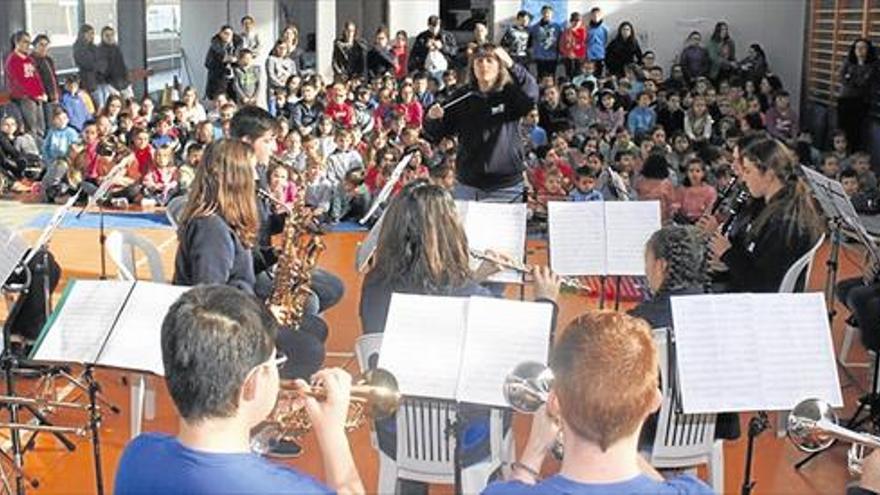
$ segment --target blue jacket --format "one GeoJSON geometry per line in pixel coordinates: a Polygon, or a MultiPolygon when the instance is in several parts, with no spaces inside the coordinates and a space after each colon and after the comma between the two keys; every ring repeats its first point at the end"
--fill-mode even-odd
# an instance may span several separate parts
{"type": "Polygon", "coordinates": [[[642,135],[648,133],[655,126],[657,118],[654,110],[649,107],[645,108],[641,107],[637,107],[631,110],[627,121],[627,127],[630,133],[634,136],[642,135]]]}
{"type": "Polygon", "coordinates": [[[81,131],[86,121],[93,119],[89,112],[82,98],[78,95],[71,94],[65,91],[61,99],[61,108],[67,113],[69,120],[69,125],[78,131],[81,131]]]}
{"type": "Polygon", "coordinates": [[[42,150],[43,161],[48,164],[53,163],[57,159],[66,157],[71,144],[78,142],[80,140],[79,133],[70,126],[60,129],[53,127],[48,130],[45,135],[42,150]]]}
{"type": "Polygon", "coordinates": [[[586,193],[582,192],[575,187],[569,194],[570,199],[575,202],[594,201],[604,201],[604,196],[599,190],[593,189],[586,193]]]}
{"type": "Polygon", "coordinates": [[[556,60],[558,57],[558,45],[559,39],[563,31],[563,27],[559,24],[551,21],[547,23],[539,21],[530,28],[533,47],[533,59],[543,61],[556,60]]]}
{"type": "Polygon", "coordinates": [[[605,26],[604,21],[600,21],[596,26],[592,22],[588,25],[587,36],[587,56],[589,60],[599,61],[605,59],[605,49],[608,39],[608,28],[605,26]]]}

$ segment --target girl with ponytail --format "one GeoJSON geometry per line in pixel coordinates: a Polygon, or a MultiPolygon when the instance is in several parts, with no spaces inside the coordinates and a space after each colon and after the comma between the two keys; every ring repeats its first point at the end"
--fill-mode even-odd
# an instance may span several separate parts
{"type": "Polygon", "coordinates": [[[776,292],[788,268],[811,248],[816,241],[822,229],[822,221],[805,182],[799,175],[797,156],[782,143],[773,139],[761,139],[752,143],[742,151],[742,178],[753,198],[764,200],[765,206],[746,227],[746,233],[732,242],[720,234],[715,234],[710,241],[710,248],[713,256],[729,267],[730,279],[729,290],[733,292],[776,292]]]}

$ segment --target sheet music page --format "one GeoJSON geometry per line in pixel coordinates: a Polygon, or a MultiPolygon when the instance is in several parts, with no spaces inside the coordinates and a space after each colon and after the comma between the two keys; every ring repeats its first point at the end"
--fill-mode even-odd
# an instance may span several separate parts
{"type": "Polygon", "coordinates": [[[862,223],[842,185],[839,181],[826,177],[820,173],[807,167],[802,165],[801,168],[813,193],[820,205],[827,218],[834,218],[840,215],[855,229],[862,223]]]}
{"type": "Polygon", "coordinates": [[[550,260],[552,270],[560,275],[606,275],[606,262],[605,202],[558,202],[550,201],[548,205],[548,225],[550,260]]]}
{"type": "Polygon", "coordinates": [[[768,410],[787,410],[804,398],[819,397],[835,406],[843,405],[822,293],[802,294],[725,294],[673,297],[671,302],[676,339],[678,376],[683,408],[686,413],[768,410]]]}
{"type": "Polygon", "coordinates": [[[161,326],[169,307],[191,287],[177,286],[138,280],[115,326],[111,335],[98,358],[97,365],[150,372],[160,376],[165,376],[161,350],[161,326]]]}
{"type": "Polygon", "coordinates": [[[376,250],[379,236],[384,218],[384,213],[371,228],[363,240],[358,246],[355,253],[356,257],[355,264],[356,271],[361,273],[365,272],[369,264],[371,257],[376,250]]]}
{"type": "Polygon", "coordinates": [[[626,202],[602,202],[605,206],[605,222],[607,245],[607,275],[645,275],[645,247],[648,240],[653,233],[661,228],[660,205],[658,201],[628,201],[626,202]]]}
{"type": "Polygon", "coordinates": [[[467,329],[464,340],[464,351],[459,379],[457,396],[459,401],[501,407],[509,407],[503,396],[502,387],[506,375],[523,361],[547,362],[553,306],[549,303],[531,302],[479,297],[472,297],[469,301],[467,312],[467,329]]]}
{"type": "Polygon", "coordinates": [[[397,378],[401,393],[405,395],[454,400],[458,381],[465,327],[465,316],[468,299],[438,296],[428,296],[394,293],[391,298],[379,359],[378,366],[392,372],[397,378]]]}
{"type": "MultiPolygon", "coordinates": [[[[518,261],[523,262],[525,258],[526,226],[527,206],[523,203],[512,203],[457,202],[462,220],[468,240],[468,247],[482,251],[490,250],[507,255],[518,261]]],[[[505,283],[522,283],[523,279],[522,274],[512,270],[504,270],[489,277],[487,281],[505,283]]]]}
{"type": "Polygon", "coordinates": [[[73,280],[66,290],[62,302],[50,318],[37,343],[35,352],[31,356],[33,360],[44,361],[86,363],[94,363],[96,358],[133,287],[134,282],[121,281],[73,280]]]}
{"type": "Polygon", "coordinates": [[[0,286],[4,285],[7,280],[12,274],[19,263],[23,258],[28,246],[24,239],[20,237],[18,233],[8,226],[0,222],[0,286]]]}

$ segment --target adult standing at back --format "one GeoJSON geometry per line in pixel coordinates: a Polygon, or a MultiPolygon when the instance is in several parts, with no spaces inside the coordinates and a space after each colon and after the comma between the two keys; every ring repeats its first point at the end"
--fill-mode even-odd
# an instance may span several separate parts
{"type": "Polygon", "coordinates": [[[225,25],[220,28],[219,32],[212,37],[209,49],[206,55],[205,66],[208,70],[205,95],[207,99],[214,100],[220,93],[227,94],[230,98],[234,96],[232,91],[233,67],[237,60],[237,51],[239,47],[234,43],[234,32],[230,25],[225,25]]]}
{"type": "Polygon", "coordinates": [[[709,56],[705,48],[701,46],[702,36],[698,31],[693,31],[688,36],[684,47],[680,57],[680,62],[686,79],[689,84],[694,84],[697,78],[707,76],[710,64],[709,56]]]}
{"type": "Polygon", "coordinates": [[[608,28],[604,23],[602,10],[598,7],[593,7],[590,12],[590,21],[588,26],[587,39],[587,58],[594,63],[594,74],[597,78],[601,77],[603,73],[606,55],[606,48],[608,37],[608,28]]]}
{"type": "Polygon", "coordinates": [[[12,35],[12,50],[5,62],[5,66],[7,85],[11,98],[21,112],[27,131],[34,135],[42,135],[45,129],[41,104],[46,101],[46,95],[34,61],[30,54],[30,35],[24,31],[19,31],[12,35]]]}
{"type": "Polygon", "coordinates": [[[840,128],[845,132],[850,153],[863,148],[863,130],[870,102],[871,86],[876,83],[878,72],[876,64],[877,60],[876,51],[870,40],[862,37],[853,42],[841,69],[841,87],[838,99],[838,116],[840,128]]]}
{"type": "Polygon", "coordinates": [[[126,98],[133,96],[128,78],[128,72],[122,52],[117,43],[115,31],[111,26],[105,26],[101,32],[101,43],[98,47],[98,62],[97,66],[98,74],[98,94],[99,100],[95,102],[97,107],[103,107],[108,97],[113,94],[120,94],[126,98]]]}
{"type": "Polygon", "coordinates": [[[98,50],[94,41],[95,37],[95,30],[90,24],[83,24],[80,28],[73,49],[74,60],[79,73],[80,84],[80,88],[86,91],[94,100],[98,85],[97,77],[98,50]]]}
{"type": "Polygon", "coordinates": [[[710,67],[709,76],[712,81],[716,81],[722,68],[726,65],[736,61],[736,56],[735,43],[729,33],[729,27],[727,23],[722,21],[716,24],[712,35],[706,47],[710,61],[710,67]]]}
{"type": "Polygon", "coordinates": [[[435,44],[439,43],[439,51],[446,57],[447,61],[450,65],[454,62],[458,51],[457,42],[453,34],[448,31],[442,29],[440,18],[435,15],[431,15],[428,19],[428,28],[417,36],[411,50],[408,62],[408,68],[410,72],[425,69],[425,63],[429,50],[429,42],[433,40],[435,44]]]}
{"type": "Polygon", "coordinates": [[[521,197],[524,191],[523,175],[525,154],[519,132],[519,122],[535,105],[538,99],[538,85],[534,78],[523,65],[515,64],[506,51],[487,43],[477,48],[470,62],[469,83],[460,93],[450,97],[450,102],[462,95],[465,99],[445,110],[437,103],[429,109],[425,123],[425,133],[436,142],[443,137],[457,135],[459,139],[457,158],[457,184],[454,193],[456,199],[512,202],[521,197]]]}
{"type": "Polygon", "coordinates": [[[60,100],[60,91],[56,75],[55,62],[49,54],[50,38],[44,34],[39,34],[33,38],[33,51],[31,55],[36,65],[36,67],[43,85],[47,100],[43,105],[43,114],[46,127],[51,123],[54,108],[56,108],[60,100]]]}
{"type": "Polygon", "coordinates": [[[606,56],[606,65],[609,73],[614,76],[620,78],[624,76],[624,68],[629,64],[641,64],[642,52],[635,33],[633,25],[628,21],[624,21],[619,25],[617,35],[607,47],[606,56]]]}
{"type": "Polygon", "coordinates": [[[555,77],[557,68],[559,53],[559,40],[564,28],[553,20],[554,9],[549,5],[544,5],[541,10],[541,19],[531,27],[531,35],[533,50],[533,59],[536,65],[538,77],[542,78],[549,75],[555,77]]]}
{"type": "Polygon", "coordinates": [[[357,25],[351,21],[347,21],[344,25],[343,30],[340,36],[334,43],[334,48],[332,60],[332,67],[335,76],[341,76],[347,80],[355,76],[362,76],[366,73],[367,63],[367,50],[366,45],[362,39],[358,38],[357,25]]]}

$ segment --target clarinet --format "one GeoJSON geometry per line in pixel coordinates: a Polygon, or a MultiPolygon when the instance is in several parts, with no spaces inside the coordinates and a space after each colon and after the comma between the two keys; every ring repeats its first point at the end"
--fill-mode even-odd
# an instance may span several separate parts
{"type": "Polygon", "coordinates": [[[732,226],[733,222],[742,211],[744,206],[749,199],[750,195],[747,189],[743,187],[738,192],[729,210],[729,215],[721,227],[721,231],[722,235],[727,236],[732,226]]]}
{"type": "Polygon", "coordinates": [[[737,177],[731,177],[728,182],[718,195],[708,211],[708,215],[715,215],[718,211],[721,206],[727,199],[730,196],[737,184],[737,177]]]}

